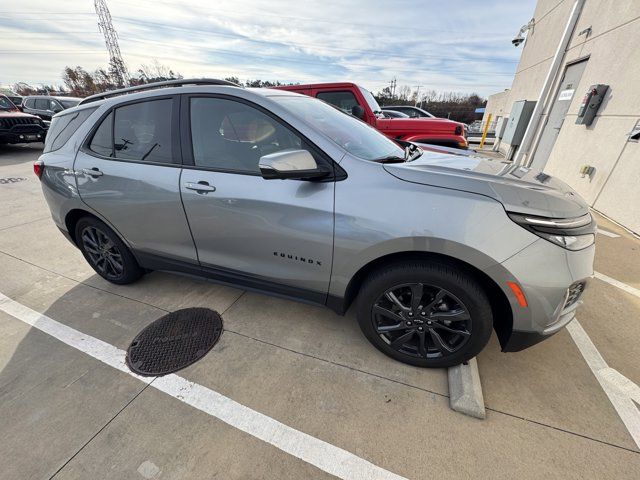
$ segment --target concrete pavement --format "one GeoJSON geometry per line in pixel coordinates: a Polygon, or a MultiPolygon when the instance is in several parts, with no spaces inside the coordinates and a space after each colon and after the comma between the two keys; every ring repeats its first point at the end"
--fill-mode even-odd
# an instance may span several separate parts
{"type": "MultiPolygon", "coordinates": [[[[76,330],[123,349],[143,327],[166,312],[188,306],[205,306],[221,311],[226,327],[220,341],[206,357],[178,374],[292,428],[347,451],[390,472],[408,478],[636,478],[640,468],[640,452],[572,340],[565,331],[535,347],[517,354],[500,354],[495,337],[478,358],[487,411],[484,421],[469,418],[449,410],[446,371],[417,369],[390,360],[368,344],[359,331],[352,311],[342,318],[325,309],[155,271],[133,286],[114,286],[98,277],[53,225],[30,165],[39,153],[36,147],[7,147],[0,151],[0,177],[26,177],[28,181],[0,185],[0,293],[76,330]]],[[[0,311],[0,435],[0,471],[5,479],[84,478],[333,478],[326,472],[102,363],[0,311]]],[[[594,278],[579,314],[579,320],[609,365],[639,384],[640,299],[594,278]]],[[[640,241],[600,219],[601,226],[622,236],[615,238],[599,236],[596,270],[631,285],[639,287],[640,241]]]]}

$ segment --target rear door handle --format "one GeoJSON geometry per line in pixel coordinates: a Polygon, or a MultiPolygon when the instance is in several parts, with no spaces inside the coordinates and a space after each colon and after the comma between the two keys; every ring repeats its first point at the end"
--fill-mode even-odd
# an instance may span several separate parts
{"type": "Polygon", "coordinates": [[[90,169],[86,168],[81,170],[82,173],[89,176],[96,177],[101,176],[104,174],[96,167],[94,167],[90,169]]]}
{"type": "Polygon", "coordinates": [[[192,182],[186,182],[183,186],[187,189],[194,190],[199,193],[215,192],[216,188],[215,186],[209,185],[209,183],[205,181],[201,181],[196,183],[192,182]]]}

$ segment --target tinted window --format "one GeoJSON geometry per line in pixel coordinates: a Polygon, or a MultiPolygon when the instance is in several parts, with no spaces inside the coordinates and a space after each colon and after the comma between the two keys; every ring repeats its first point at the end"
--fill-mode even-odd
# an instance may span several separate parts
{"type": "Polygon", "coordinates": [[[172,114],[172,99],[164,99],[137,103],[121,107],[115,109],[114,135],[115,157],[122,159],[153,162],[172,163],[172,152],[171,148],[172,140],[171,124],[172,114]]]}
{"type": "Polygon", "coordinates": [[[109,157],[113,156],[113,113],[110,113],[102,122],[96,131],[89,145],[90,150],[102,156],[109,157]]]}
{"type": "Polygon", "coordinates": [[[80,126],[95,110],[95,108],[89,108],[73,113],[53,118],[48,131],[45,142],[44,153],[57,150],[64,146],[69,139],[77,130],[80,126]]]}
{"type": "Polygon", "coordinates": [[[404,113],[410,117],[412,118],[416,118],[420,117],[420,113],[413,109],[409,108],[403,108],[398,110],[404,113]]]}
{"type": "Polygon", "coordinates": [[[41,110],[47,110],[49,105],[49,101],[46,99],[35,99],[35,106],[34,108],[41,110]]]}
{"type": "Polygon", "coordinates": [[[317,98],[325,101],[333,105],[350,114],[351,114],[353,106],[359,105],[358,101],[352,92],[346,91],[340,92],[322,92],[317,94],[317,98]]]}
{"type": "Polygon", "coordinates": [[[80,101],[81,100],[61,99],[59,101],[65,109],[70,108],[71,108],[78,105],[80,101]]]}
{"type": "Polygon", "coordinates": [[[260,173],[258,165],[260,157],[283,150],[304,148],[302,139],[274,119],[254,108],[243,103],[217,98],[192,98],[190,112],[192,141],[195,165],[199,166],[251,173],[260,173]]]}
{"type": "Polygon", "coordinates": [[[393,155],[403,157],[405,151],[377,130],[352,116],[343,114],[337,109],[312,97],[302,96],[275,95],[270,98],[286,108],[292,113],[326,136],[338,145],[352,154],[364,159],[373,160],[393,155]]]}
{"type": "Polygon", "coordinates": [[[0,97],[0,109],[5,110],[10,110],[14,109],[14,105],[12,103],[8,98],[1,96],[0,97]]]}

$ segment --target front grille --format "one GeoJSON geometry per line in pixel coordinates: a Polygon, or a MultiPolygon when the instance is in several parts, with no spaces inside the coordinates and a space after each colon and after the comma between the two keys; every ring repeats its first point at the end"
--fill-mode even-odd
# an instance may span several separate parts
{"type": "Polygon", "coordinates": [[[568,308],[577,302],[580,298],[584,291],[586,286],[585,282],[576,282],[570,286],[567,292],[567,297],[565,302],[564,309],[568,308]]]}
{"type": "Polygon", "coordinates": [[[14,118],[8,117],[10,118],[4,118],[0,119],[0,121],[5,128],[10,128],[16,125],[40,125],[40,120],[36,118],[14,118]]]}

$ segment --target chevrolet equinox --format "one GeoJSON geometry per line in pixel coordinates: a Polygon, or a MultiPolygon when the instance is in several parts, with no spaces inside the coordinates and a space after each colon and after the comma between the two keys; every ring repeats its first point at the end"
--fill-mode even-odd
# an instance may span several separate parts
{"type": "Polygon", "coordinates": [[[206,277],[223,283],[328,306],[341,315],[353,304],[362,333],[378,350],[402,362],[423,367],[453,366],[472,358],[483,349],[495,329],[503,351],[519,351],[557,332],[573,319],[588,279],[592,276],[596,225],[583,199],[562,182],[546,174],[503,161],[431,151],[427,145],[393,141],[360,120],[320,100],[284,90],[242,88],[219,80],[177,80],[113,91],[86,98],[77,106],[53,116],[43,154],[34,165],[56,225],[100,276],[116,284],[132,283],[151,270],[165,270],[206,277]]]}

